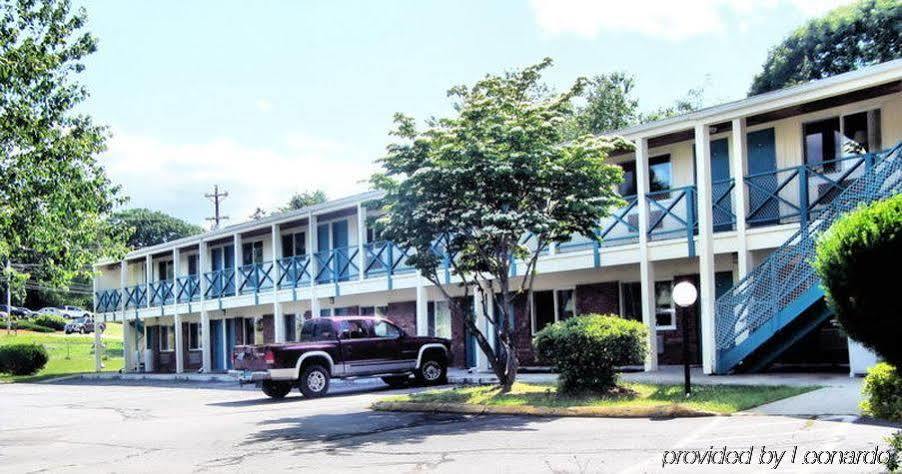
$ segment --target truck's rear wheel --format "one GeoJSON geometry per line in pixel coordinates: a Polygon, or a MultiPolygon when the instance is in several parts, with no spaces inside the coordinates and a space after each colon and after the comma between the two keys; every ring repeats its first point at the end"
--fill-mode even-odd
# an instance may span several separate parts
{"type": "Polygon", "coordinates": [[[420,384],[428,386],[445,384],[447,381],[447,365],[435,359],[428,359],[423,361],[420,367],[416,372],[416,376],[417,380],[420,384]]]}
{"type": "Polygon", "coordinates": [[[266,380],[261,383],[263,393],[271,398],[278,399],[284,398],[291,390],[292,386],[290,382],[284,381],[276,381],[266,380]]]}
{"type": "Polygon", "coordinates": [[[315,398],[323,396],[328,392],[330,377],[330,373],[324,366],[317,364],[311,364],[303,369],[300,379],[299,388],[303,395],[308,398],[315,398]]]}

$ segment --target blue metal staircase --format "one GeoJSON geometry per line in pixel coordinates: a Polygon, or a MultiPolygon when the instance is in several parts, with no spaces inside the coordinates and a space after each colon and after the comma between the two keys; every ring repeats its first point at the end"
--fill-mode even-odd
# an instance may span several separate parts
{"type": "MultiPolygon", "coordinates": [[[[779,354],[830,316],[822,302],[824,294],[820,286],[820,281],[811,265],[818,236],[842,215],[865,203],[876,201],[902,192],[902,142],[888,151],[861,157],[864,169],[860,176],[852,179],[846,174],[841,180],[830,182],[836,187],[828,199],[815,200],[816,207],[805,204],[806,219],[800,219],[800,229],[752,271],[716,301],[715,337],[717,356],[715,370],[718,374],[739,370],[759,370],[774,360],[779,354]],[[782,339],[780,344],[768,344],[779,332],[782,339]],[[756,354],[765,348],[768,354],[756,354]]],[[[810,165],[804,165],[803,175],[809,170],[810,165]]]]}

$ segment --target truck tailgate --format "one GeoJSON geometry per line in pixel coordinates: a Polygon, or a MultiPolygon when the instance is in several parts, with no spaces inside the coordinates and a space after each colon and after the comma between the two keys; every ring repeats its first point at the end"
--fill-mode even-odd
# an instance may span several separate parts
{"type": "Polygon", "coordinates": [[[234,368],[240,370],[267,370],[269,367],[265,359],[265,354],[266,350],[265,346],[260,346],[245,345],[241,346],[237,346],[233,349],[232,358],[232,363],[234,368]]]}

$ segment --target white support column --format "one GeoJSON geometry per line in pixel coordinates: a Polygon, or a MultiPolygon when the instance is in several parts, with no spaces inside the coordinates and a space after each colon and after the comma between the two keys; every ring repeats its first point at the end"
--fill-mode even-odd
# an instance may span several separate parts
{"type": "Polygon", "coordinates": [[[278,262],[282,259],[281,237],[280,224],[272,224],[271,232],[273,263],[273,291],[272,289],[273,303],[274,340],[278,343],[285,342],[286,338],[286,330],[282,307],[278,300],[278,283],[280,276],[280,270],[278,262]]]}
{"type": "MultiPolygon", "coordinates": [[[[174,320],[175,342],[176,373],[184,373],[184,356],[185,352],[184,337],[182,325],[182,315],[180,314],[176,298],[175,288],[173,286],[173,314],[174,320]]],[[[180,253],[178,248],[172,249],[173,263],[173,276],[174,274],[173,284],[174,286],[180,272],[180,253]]],[[[158,278],[162,279],[166,276],[161,274],[158,278]]]]}
{"type": "Polygon", "coordinates": [[[636,140],[635,147],[636,163],[639,240],[640,288],[642,320],[648,329],[648,336],[647,343],[648,351],[644,367],[646,371],[655,371],[658,367],[657,334],[655,313],[654,266],[648,255],[648,230],[649,222],[646,196],[649,191],[648,141],[645,137],[636,140]]]}
{"type": "Polygon", "coordinates": [[[208,270],[208,246],[206,242],[202,240],[199,244],[198,255],[198,273],[200,297],[200,312],[202,339],[201,343],[202,351],[202,372],[207,373],[212,373],[212,364],[211,341],[212,336],[211,331],[210,318],[205,306],[206,279],[205,274],[208,270]]]}
{"type": "Polygon", "coordinates": [[[317,221],[317,216],[312,213],[308,213],[308,230],[307,235],[308,241],[307,250],[309,259],[310,277],[310,309],[312,318],[319,317],[319,301],[316,294],[316,278],[318,270],[318,265],[315,254],[318,250],[317,221]]]}
{"type": "Polygon", "coordinates": [[[416,295],[416,334],[419,336],[428,336],[428,296],[425,285],[424,279],[418,272],[417,276],[416,295]]]}
{"type": "Polygon", "coordinates": [[[747,173],[748,165],[747,132],[746,118],[737,118],[732,121],[732,149],[731,164],[734,181],[734,194],[737,238],[738,270],[739,279],[744,278],[752,268],[751,254],[748,249],[748,244],[746,232],[747,226],[746,220],[748,195],[744,179],[747,173]]]}
{"type": "Polygon", "coordinates": [[[93,267],[94,273],[92,280],[93,292],[92,291],[93,299],[93,306],[95,330],[94,333],[94,357],[95,371],[99,373],[102,369],[102,343],[100,331],[96,329],[100,323],[100,321],[97,315],[97,303],[98,281],[99,272],[97,267],[93,267]]]}
{"type": "MultiPolygon", "coordinates": [[[[482,303],[482,290],[478,285],[474,287],[473,296],[473,302],[477,328],[491,341],[491,338],[486,330],[489,325],[482,303]]],[[[475,344],[476,360],[476,368],[480,371],[488,371],[490,368],[488,358],[483,352],[478,343],[475,344]]]]}
{"type": "Polygon", "coordinates": [[[358,243],[357,266],[359,270],[359,280],[365,280],[365,264],[366,260],[365,256],[366,246],[366,208],[362,203],[358,203],[357,208],[358,226],[358,243]]]}
{"type": "Polygon", "coordinates": [[[243,262],[243,258],[242,237],[240,233],[235,233],[233,239],[233,246],[234,248],[233,252],[234,256],[233,260],[234,274],[233,278],[235,291],[235,295],[237,296],[239,292],[239,288],[241,283],[240,278],[240,269],[243,262]]]}
{"type": "Polygon", "coordinates": [[[153,260],[152,255],[147,255],[145,258],[145,280],[146,302],[146,306],[149,307],[151,306],[152,293],[151,290],[151,284],[154,280],[153,279],[153,260]]]}
{"type": "Polygon", "coordinates": [[[127,261],[123,260],[120,264],[120,284],[121,306],[121,319],[123,327],[123,345],[124,371],[129,372],[134,368],[132,353],[135,349],[125,336],[129,329],[128,322],[126,318],[126,305],[127,301],[125,289],[126,283],[127,261]]]}
{"type": "Polygon", "coordinates": [[[695,143],[697,179],[698,233],[698,240],[697,251],[699,259],[700,286],[699,290],[701,314],[700,313],[702,361],[704,373],[709,374],[714,372],[716,352],[715,329],[714,255],[713,246],[712,201],[710,142],[710,129],[708,124],[699,123],[695,128],[695,143]]]}

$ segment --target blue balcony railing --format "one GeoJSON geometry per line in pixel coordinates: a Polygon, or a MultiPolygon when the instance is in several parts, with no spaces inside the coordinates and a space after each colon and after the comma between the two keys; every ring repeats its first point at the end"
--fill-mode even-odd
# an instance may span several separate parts
{"type": "Polygon", "coordinates": [[[744,180],[748,190],[748,206],[747,221],[750,226],[760,226],[799,222],[804,225],[831,203],[834,198],[865,172],[873,166],[876,154],[871,153],[844,157],[839,159],[816,163],[794,166],[746,176],[744,180]]]}
{"type": "Polygon", "coordinates": [[[735,206],[733,196],[736,181],[732,178],[723,180],[717,180],[712,182],[712,217],[713,231],[717,232],[733,230],[736,222],[735,206]]]}
{"type": "Polygon", "coordinates": [[[137,308],[146,306],[147,300],[147,289],[145,284],[140,284],[124,288],[125,294],[125,308],[137,308]]]}
{"type": "Polygon", "coordinates": [[[278,261],[280,273],[279,279],[277,283],[280,289],[291,288],[297,288],[305,285],[309,285],[311,281],[311,259],[306,255],[287,257],[278,261]]]}
{"type": "Polygon", "coordinates": [[[235,295],[235,271],[230,268],[211,271],[204,274],[206,285],[204,296],[205,299],[212,299],[235,295]]]}
{"type": "Polygon", "coordinates": [[[360,271],[358,263],[359,248],[356,246],[350,246],[321,251],[314,254],[316,279],[316,283],[323,283],[345,281],[359,277],[360,271]]]}
{"type": "Polygon", "coordinates": [[[119,289],[109,289],[96,292],[96,301],[95,312],[109,312],[119,310],[122,298],[121,293],[119,289]]]}
{"type": "Polygon", "coordinates": [[[200,296],[200,281],[198,275],[187,275],[176,278],[176,300],[180,303],[185,303],[199,300],[200,296]]]}
{"type": "MultiPolygon", "coordinates": [[[[403,273],[415,270],[405,262],[410,255],[409,249],[402,249],[390,241],[378,241],[369,243],[364,246],[365,257],[364,262],[364,273],[366,278],[403,273]]],[[[433,245],[433,250],[443,255],[444,250],[442,246],[437,246],[433,245]]]]}
{"type": "Polygon", "coordinates": [[[159,306],[172,303],[175,297],[174,282],[167,280],[162,280],[160,281],[150,283],[150,290],[151,306],[159,306]]]}
{"type": "Polygon", "coordinates": [[[696,229],[696,190],[694,186],[685,186],[667,190],[648,193],[646,201],[649,220],[647,234],[649,240],[663,240],[677,238],[687,238],[690,256],[694,256],[694,233],[696,229]]]}
{"type": "Polygon", "coordinates": [[[239,283],[238,290],[240,294],[256,293],[262,290],[272,289],[274,283],[273,276],[274,267],[272,262],[262,262],[258,263],[250,264],[239,267],[239,283]]]}

